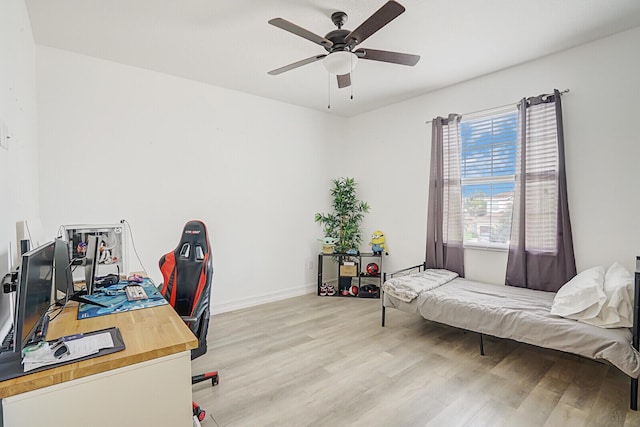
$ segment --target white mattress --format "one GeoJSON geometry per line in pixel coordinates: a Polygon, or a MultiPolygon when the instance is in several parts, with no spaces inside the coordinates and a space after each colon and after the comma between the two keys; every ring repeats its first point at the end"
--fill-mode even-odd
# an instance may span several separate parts
{"type": "Polygon", "coordinates": [[[632,334],[629,328],[605,329],[549,314],[555,293],[539,291],[508,286],[487,284],[459,278],[432,290],[422,293],[409,304],[384,293],[384,306],[421,314],[425,319],[480,333],[580,355],[593,359],[606,360],[631,377],[636,378],[640,377],[640,353],[631,346],[632,334]]]}

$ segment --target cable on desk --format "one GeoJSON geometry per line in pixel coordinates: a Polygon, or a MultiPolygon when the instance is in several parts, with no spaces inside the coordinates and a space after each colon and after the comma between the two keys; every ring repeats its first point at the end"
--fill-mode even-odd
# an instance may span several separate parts
{"type": "Polygon", "coordinates": [[[136,247],[134,238],[132,230],[130,225],[128,221],[124,219],[123,218],[120,222],[126,225],[127,229],[128,229],[131,240],[132,246],[137,259],[145,274],[145,276],[148,276],[148,273],[145,267],[140,258],[136,247]]]}
{"type": "MultiPolygon", "coordinates": [[[[65,298],[65,301],[63,305],[58,307],[60,308],[59,309],[57,313],[51,317],[51,315],[49,315],[49,322],[53,321],[65,308],[68,301],[68,298],[65,298]]],[[[57,307],[55,303],[51,305],[54,307],[57,307]]],[[[48,310],[52,307],[50,306],[48,310]]],[[[53,309],[51,312],[53,313],[53,309]]]]}

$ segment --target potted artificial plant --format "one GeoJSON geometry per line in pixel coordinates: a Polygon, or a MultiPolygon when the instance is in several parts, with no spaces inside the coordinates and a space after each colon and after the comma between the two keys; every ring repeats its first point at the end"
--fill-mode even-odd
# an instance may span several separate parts
{"type": "MultiPolygon", "coordinates": [[[[332,179],[333,187],[331,190],[333,213],[316,213],[315,218],[315,222],[322,224],[325,238],[333,238],[335,241],[335,252],[341,254],[350,254],[357,255],[362,238],[362,233],[361,224],[364,217],[364,213],[368,213],[369,209],[369,205],[365,202],[358,200],[356,192],[356,183],[354,178],[345,178],[332,179]]],[[[350,286],[351,280],[351,276],[343,277],[341,275],[339,287],[342,289],[350,286]]],[[[351,261],[348,256],[339,257],[339,262],[351,261]]]]}

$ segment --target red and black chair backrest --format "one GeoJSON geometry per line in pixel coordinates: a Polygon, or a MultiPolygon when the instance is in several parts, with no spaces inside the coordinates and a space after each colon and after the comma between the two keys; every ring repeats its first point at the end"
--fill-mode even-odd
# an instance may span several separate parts
{"type": "Polygon", "coordinates": [[[211,284],[213,273],[213,264],[207,230],[205,224],[200,221],[194,220],[188,222],[184,227],[180,242],[174,251],[163,255],[158,263],[164,279],[160,292],[180,316],[193,318],[186,323],[199,341],[199,345],[197,349],[192,350],[191,357],[192,359],[206,353],[206,341],[210,312],[209,308],[211,284]]]}

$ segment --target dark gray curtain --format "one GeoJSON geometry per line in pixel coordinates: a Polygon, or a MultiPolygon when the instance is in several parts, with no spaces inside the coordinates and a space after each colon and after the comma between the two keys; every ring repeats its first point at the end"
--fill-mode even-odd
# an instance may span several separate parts
{"type": "Polygon", "coordinates": [[[506,280],[507,285],[547,291],[556,291],[576,274],[575,261],[568,205],[565,165],[564,140],[560,91],[555,90],[553,95],[543,95],[522,100],[519,105],[520,125],[516,163],[516,176],[511,234],[508,258],[506,280]]]}
{"type": "Polygon", "coordinates": [[[456,272],[464,278],[463,218],[462,213],[462,200],[460,166],[461,160],[460,115],[452,114],[446,119],[438,117],[432,121],[432,137],[427,226],[426,268],[442,268],[456,272]]]}

